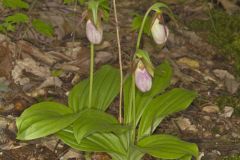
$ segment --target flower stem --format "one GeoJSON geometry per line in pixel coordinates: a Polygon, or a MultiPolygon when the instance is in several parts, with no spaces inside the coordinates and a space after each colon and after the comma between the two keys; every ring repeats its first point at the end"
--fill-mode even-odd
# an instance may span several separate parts
{"type": "Polygon", "coordinates": [[[152,8],[153,7],[150,7],[145,14],[140,28],[137,40],[136,49],[137,51],[139,49],[142,35],[143,33],[143,31],[145,24],[146,21],[149,13],[151,12],[152,8]]]}
{"type": "Polygon", "coordinates": [[[93,77],[94,63],[94,44],[91,43],[90,47],[91,49],[90,65],[90,79],[89,94],[89,103],[88,108],[91,108],[92,106],[92,95],[93,81],[93,77]]]}
{"type": "Polygon", "coordinates": [[[131,89],[132,95],[131,93],[132,97],[132,115],[133,121],[132,119],[133,123],[132,121],[134,129],[132,131],[132,140],[134,144],[135,141],[136,131],[135,127],[136,123],[136,113],[135,98],[135,91],[136,93],[135,88],[135,76],[133,72],[132,77],[132,91],[131,89]]]}

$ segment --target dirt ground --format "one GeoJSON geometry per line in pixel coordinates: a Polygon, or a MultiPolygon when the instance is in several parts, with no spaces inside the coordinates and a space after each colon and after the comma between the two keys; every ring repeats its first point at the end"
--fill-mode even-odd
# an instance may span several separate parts
{"type": "MultiPolygon", "coordinates": [[[[82,7],[77,7],[77,12],[74,12],[74,6],[63,4],[61,0],[44,1],[44,3],[37,2],[29,13],[33,16],[38,16],[51,22],[55,29],[55,38],[46,38],[30,29],[28,30],[21,26],[16,32],[5,35],[0,33],[0,156],[1,160],[79,160],[84,160],[84,153],[73,150],[52,136],[32,141],[24,142],[16,140],[16,132],[15,120],[23,111],[34,103],[46,100],[52,100],[67,103],[66,95],[73,85],[88,76],[89,56],[88,42],[85,35],[85,25],[81,21],[82,7]],[[60,76],[54,76],[53,71],[61,71],[60,76]]],[[[154,64],[159,64],[166,59],[170,61],[174,71],[174,77],[172,81],[172,86],[190,89],[198,92],[198,97],[188,110],[176,114],[168,118],[158,127],[157,132],[176,135],[187,141],[197,143],[200,149],[202,160],[240,159],[240,104],[239,79],[233,66],[234,59],[228,58],[219,53],[218,49],[207,42],[205,34],[189,29],[187,23],[193,19],[200,18],[210,18],[206,13],[210,6],[222,8],[226,12],[235,11],[225,4],[227,0],[218,2],[213,1],[187,0],[183,1],[173,0],[164,0],[172,9],[178,20],[177,25],[167,17],[166,18],[170,33],[166,46],[162,49],[156,45],[150,37],[144,36],[142,46],[151,54],[154,64]]],[[[128,71],[137,36],[130,28],[134,13],[143,14],[149,6],[156,1],[150,0],[122,0],[117,3],[123,59],[124,73],[128,71]]],[[[118,68],[118,60],[114,16],[111,8],[109,22],[104,24],[104,42],[96,48],[97,52],[95,62],[97,68],[103,64],[110,63],[118,68]]],[[[103,160],[110,159],[107,155],[100,153],[92,153],[92,160],[103,160]]],[[[117,115],[116,101],[108,112],[117,115]]],[[[9,14],[10,11],[0,8],[1,18],[9,14]]],[[[232,5],[239,9],[238,4],[231,1],[232,5]]],[[[147,155],[145,159],[153,159],[147,155]]]]}

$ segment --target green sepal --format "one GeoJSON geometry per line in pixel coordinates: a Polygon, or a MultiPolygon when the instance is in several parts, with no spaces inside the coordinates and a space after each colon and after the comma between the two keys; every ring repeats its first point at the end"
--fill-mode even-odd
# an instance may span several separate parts
{"type": "Polygon", "coordinates": [[[143,63],[149,74],[153,77],[154,77],[154,67],[150,59],[148,52],[144,50],[138,49],[136,52],[136,57],[142,60],[143,63]]]}

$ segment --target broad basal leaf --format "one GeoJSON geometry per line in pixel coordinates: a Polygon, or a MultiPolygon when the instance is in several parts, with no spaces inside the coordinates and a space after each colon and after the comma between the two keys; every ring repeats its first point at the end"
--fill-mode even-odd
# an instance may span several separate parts
{"type": "Polygon", "coordinates": [[[79,114],[76,114],[72,113],[72,110],[61,104],[53,102],[43,102],[41,103],[35,104],[29,108],[24,111],[22,115],[18,118],[16,122],[18,130],[17,139],[24,140],[29,140],[38,138],[46,136],[54,133],[68,126],[76,120],[79,116],[79,114]]]}
{"type": "Polygon", "coordinates": [[[193,100],[197,95],[195,92],[183,89],[177,88],[153,99],[149,104],[143,114],[140,124],[138,132],[138,139],[144,138],[143,137],[151,134],[159,124],[163,118],[173,113],[178,112],[185,109],[191,104],[193,100]]]}
{"type": "Polygon", "coordinates": [[[73,129],[75,137],[78,143],[80,143],[83,138],[97,132],[100,133],[104,133],[113,132],[116,134],[121,134],[129,129],[129,127],[125,126],[119,124],[117,120],[111,115],[101,111],[91,110],[86,110],[82,112],[79,117],[78,120],[75,121],[73,125],[73,129]]]}
{"type": "Polygon", "coordinates": [[[138,147],[143,151],[157,158],[168,159],[179,159],[185,157],[193,156],[197,158],[198,156],[198,148],[196,144],[191,143],[183,141],[173,136],[167,135],[161,134],[163,135],[155,135],[144,138],[138,142],[138,147]]]}
{"type": "Polygon", "coordinates": [[[76,112],[83,110],[84,108],[93,108],[98,110],[105,111],[109,106],[119,92],[120,77],[119,72],[118,70],[110,66],[106,65],[106,66],[101,67],[94,75],[93,85],[92,106],[88,107],[88,103],[89,83],[89,79],[84,80],[82,81],[73,88],[70,92],[68,102],[70,107],[76,112]]]}
{"type": "Polygon", "coordinates": [[[123,147],[122,143],[119,138],[115,135],[111,133],[95,133],[87,137],[82,139],[81,143],[79,143],[77,142],[73,133],[73,129],[68,127],[67,129],[64,129],[58,132],[57,131],[57,136],[66,144],[75,149],[82,151],[104,152],[111,153],[119,154],[123,155],[126,154],[125,148],[123,147]]]}

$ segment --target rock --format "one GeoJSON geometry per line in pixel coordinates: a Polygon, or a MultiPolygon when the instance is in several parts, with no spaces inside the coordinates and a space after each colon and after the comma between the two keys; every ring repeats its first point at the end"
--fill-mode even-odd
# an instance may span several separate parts
{"type": "Polygon", "coordinates": [[[46,92],[44,89],[37,89],[29,93],[26,93],[28,96],[36,98],[36,97],[43,96],[47,93],[46,92]]]}
{"type": "Polygon", "coordinates": [[[234,108],[233,107],[225,106],[223,110],[223,114],[220,115],[226,118],[230,118],[232,115],[234,111],[234,108]]]}
{"type": "Polygon", "coordinates": [[[100,51],[96,53],[95,62],[97,64],[103,64],[108,62],[113,59],[113,56],[110,52],[100,51]]]}
{"type": "Polygon", "coordinates": [[[221,155],[221,152],[217,150],[213,150],[212,153],[216,153],[217,155],[221,155]]]}
{"type": "Polygon", "coordinates": [[[14,104],[10,104],[6,105],[1,104],[0,106],[0,110],[3,112],[8,112],[14,109],[15,108],[14,104]]]}
{"type": "Polygon", "coordinates": [[[8,130],[15,134],[16,136],[17,130],[16,123],[17,122],[13,121],[8,125],[8,130]]]}
{"type": "Polygon", "coordinates": [[[66,42],[66,46],[67,48],[71,48],[78,47],[82,45],[81,42],[66,42]]]}
{"type": "Polygon", "coordinates": [[[191,59],[187,57],[182,57],[184,58],[181,58],[176,62],[181,65],[185,65],[193,69],[198,69],[200,66],[199,62],[195,60],[191,59]]]}
{"type": "Polygon", "coordinates": [[[0,77],[0,92],[5,92],[9,91],[9,87],[8,87],[10,83],[11,82],[7,81],[8,80],[4,77],[0,77]]]}
{"type": "Polygon", "coordinates": [[[49,138],[45,138],[41,140],[43,142],[41,142],[43,146],[44,146],[51,150],[52,151],[54,151],[55,148],[57,143],[58,143],[58,139],[55,137],[51,137],[49,138]]]}
{"type": "Polygon", "coordinates": [[[77,59],[79,55],[80,51],[81,53],[83,49],[81,49],[83,48],[79,46],[77,47],[71,48],[66,52],[65,53],[65,54],[73,59],[77,59]]]}
{"type": "Polygon", "coordinates": [[[240,83],[236,80],[234,76],[227,71],[227,70],[226,70],[217,69],[213,70],[213,72],[217,78],[218,77],[221,80],[223,80],[228,92],[231,92],[229,93],[233,94],[237,92],[240,85],[240,83]]]}
{"type": "Polygon", "coordinates": [[[222,80],[225,80],[225,78],[231,79],[235,79],[235,77],[226,70],[218,69],[214,69],[213,72],[215,76],[222,80]]]}
{"type": "Polygon", "coordinates": [[[198,132],[198,130],[194,124],[193,126],[188,118],[186,118],[178,117],[176,122],[179,127],[182,131],[186,131],[184,130],[189,131],[190,131],[194,133],[198,132]]]}
{"type": "Polygon", "coordinates": [[[210,121],[211,120],[210,116],[203,116],[203,119],[207,121],[210,121]]]}
{"type": "Polygon", "coordinates": [[[111,43],[107,41],[102,42],[100,45],[98,45],[95,47],[96,51],[103,50],[110,47],[111,45],[111,43]]]}
{"type": "Polygon", "coordinates": [[[215,137],[218,138],[222,135],[219,134],[216,134],[215,137]]]}
{"type": "Polygon", "coordinates": [[[218,113],[219,111],[219,107],[218,106],[210,105],[212,106],[207,106],[203,107],[202,111],[204,112],[211,113],[218,113]]]}
{"type": "Polygon", "coordinates": [[[75,74],[71,82],[71,84],[75,85],[76,84],[78,83],[80,79],[80,75],[79,74],[75,74]]]}
{"type": "Polygon", "coordinates": [[[16,84],[24,85],[30,82],[30,79],[27,77],[22,76],[25,75],[22,73],[26,72],[30,73],[43,79],[45,79],[47,77],[51,76],[51,72],[50,72],[49,68],[42,65],[31,58],[26,58],[22,60],[17,60],[14,69],[12,71],[12,75],[13,79],[16,84]]]}
{"type": "Polygon", "coordinates": [[[203,133],[203,137],[206,138],[212,138],[212,133],[208,131],[206,131],[203,133]]]}
{"type": "Polygon", "coordinates": [[[202,156],[203,158],[205,154],[203,153],[205,152],[200,152],[199,157],[198,155],[198,160],[201,160],[202,158],[202,156]]]}
{"type": "Polygon", "coordinates": [[[233,138],[235,138],[240,139],[240,134],[235,132],[231,132],[233,133],[231,134],[233,138]]]}
{"type": "Polygon", "coordinates": [[[240,11],[240,7],[236,4],[235,5],[234,1],[226,0],[218,0],[218,3],[219,1],[228,14],[230,14],[230,15],[239,11],[240,11]]]}
{"type": "Polygon", "coordinates": [[[232,94],[235,94],[237,92],[240,85],[239,81],[238,83],[235,79],[226,79],[225,81],[225,85],[227,89],[228,92],[232,94]]]}
{"type": "Polygon", "coordinates": [[[66,154],[63,154],[65,155],[61,157],[60,160],[64,160],[73,159],[74,157],[75,160],[79,160],[83,159],[83,155],[80,153],[74,150],[70,149],[66,154]]]}
{"type": "Polygon", "coordinates": [[[105,153],[94,153],[91,158],[93,160],[111,160],[110,156],[105,153]]]}
{"type": "Polygon", "coordinates": [[[6,118],[0,117],[0,129],[6,129],[9,123],[9,122],[6,118]]]}
{"type": "Polygon", "coordinates": [[[45,81],[37,88],[38,90],[44,88],[52,86],[59,87],[63,86],[62,85],[62,81],[57,77],[47,77],[45,81]]]}

